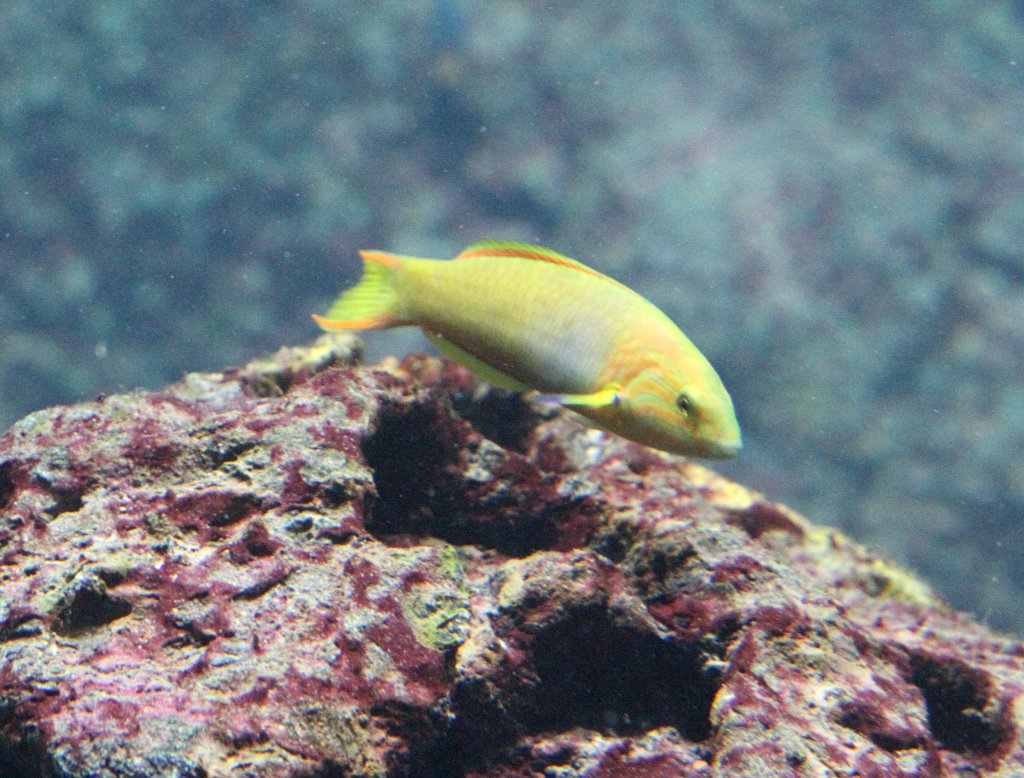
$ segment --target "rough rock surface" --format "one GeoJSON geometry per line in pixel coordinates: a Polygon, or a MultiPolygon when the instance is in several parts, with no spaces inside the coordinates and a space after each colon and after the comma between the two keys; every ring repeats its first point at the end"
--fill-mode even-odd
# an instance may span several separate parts
{"type": "Polygon", "coordinates": [[[361,368],[354,339],[326,339],[225,374],[193,375],[163,391],[120,395],[34,413],[0,437],[0,774],[24,776],[659,776],[928,776],[1024,774],[1024,648],[949,610],[923,585],[844,538],[701,467],[585,428],[570,416],[532,407],[517,397],[481,388],[460,368],[423,356],[361,368]]]}

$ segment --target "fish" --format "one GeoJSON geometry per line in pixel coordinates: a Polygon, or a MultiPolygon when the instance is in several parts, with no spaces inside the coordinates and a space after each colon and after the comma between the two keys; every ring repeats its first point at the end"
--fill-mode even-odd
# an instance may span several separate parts
{"type": "Polygon", "coordinates": [[[499,388],[528,392],[539,401],[559,404],[587,418],[592,424],[628,439],[662,451],[701,458],[728,458],[742,449],[741,432],[730,395],[710,362],[664,312],[632,289],[586,265],[542,246],[494,239],[474,243],[452,260],[427,259],[378,251],[360,251],[364,274],[358,284],[342,292],[324,316],[313,314],[314,320],[325,330],[367,330],[416,325],[441,352],[499,388]]]}

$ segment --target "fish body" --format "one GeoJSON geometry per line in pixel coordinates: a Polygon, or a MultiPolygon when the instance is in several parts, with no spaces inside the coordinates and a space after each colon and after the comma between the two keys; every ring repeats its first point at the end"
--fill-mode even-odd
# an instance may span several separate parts
{"type": "Polygon", "coordinates": [[[435,260],[364,251],[364,280],[342,294],[324,317],[313,316],[325,329],[368,329],[407,325],[418,325],[441,350],[499,387],[538,391],[543,398],[563,404],[616,434],[669,452],[708,457],[732,457],[741,446],[741,437],[730,397],[715,370],[695,346],[664,313],[633,290],[583,264],[541,247],[506,241],[484,241],[469,247],[454,260],[435,260]]]}

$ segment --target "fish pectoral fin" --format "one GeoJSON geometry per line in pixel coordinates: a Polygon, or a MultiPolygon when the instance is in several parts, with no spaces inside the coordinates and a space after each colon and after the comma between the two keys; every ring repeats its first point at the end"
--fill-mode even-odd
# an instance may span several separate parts
{"type": "Polygon", "coordinates": [[[444,355],[468,368],[485,381],[498,388],[519,391],[530,389],[526,385],[484,362],[439,334],[424,330],[425,335],[444,355]]]}
{"type": "Polygon", "coordinates": [[[596,392],[587,394],[562,394],[542,393],[537,395],[533,398],[541,402],[557,403],[564,406],[573,407],[596,408],[618,405],[620,397],[620,388],[616,386],[610,386],[596,392]]]}

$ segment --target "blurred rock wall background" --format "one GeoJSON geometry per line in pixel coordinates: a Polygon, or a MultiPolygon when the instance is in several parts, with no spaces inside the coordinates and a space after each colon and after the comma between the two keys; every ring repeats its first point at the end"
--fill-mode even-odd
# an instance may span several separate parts
{"type": "MultiPolygon", "coordinates": [[[[34,409],[126,387],[161,385],[188,370],[214,369],[316,335],[308,316],[358,277],[358,247],[447,257],[481,236],[539,241],[618,276],[664,307],[712,359],[735,397],[748,448],[720,470],[919,569],[953,600],[999,627],[1024,631],[1024,390],[1024,7],[1018,2],[795,3],[574,0],[557,3],[502,0],[384,0],[370,4],[320,0],[181,3],[4,0],[0,19],[0,426],[34,409]]],[[[416,332],[370,335],[373,355],[423,347],[416,332]]]]}

